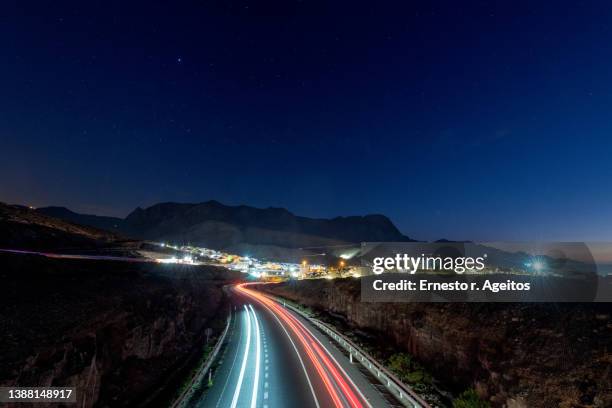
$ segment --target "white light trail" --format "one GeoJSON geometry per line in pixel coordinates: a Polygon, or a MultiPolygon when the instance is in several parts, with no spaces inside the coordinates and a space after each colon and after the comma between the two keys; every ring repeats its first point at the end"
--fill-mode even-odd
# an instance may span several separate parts
{"type": "Polygon", "coordinates": [[[247,326],[247,336],[244,354],[237,385],[232,399],[231,408],[236,408],[243,380],[249,353],[250,346],[251,328],[251,323],[250,314],[248,309],[246,305],[244,307],[246,312],[247,326]]]}
{"type": "Polygon", "coordinates": [[[249,303],[249,307],[252,311],[253,317],[255,324],[256,346],[256,363],[254,381],[252,397],[251,402],[251,408],[256,408],[259,380],[260,363],[261,355],[260,333],[258,320],[253,307],[249,303]]]}

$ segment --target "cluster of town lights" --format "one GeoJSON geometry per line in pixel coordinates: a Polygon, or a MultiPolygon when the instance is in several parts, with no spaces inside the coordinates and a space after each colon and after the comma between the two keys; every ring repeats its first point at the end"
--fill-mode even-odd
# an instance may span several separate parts
{"type": "Polygon", "coordinates": [[[361,275],[355,268],[347,267],[346,259],[341,259],[335,267],[329,267],[319,264],[311,264],[305,259],[299,263],[294,263],[274,261],[264,261],[248,256],[241,256],[201,247],[179,246],[160,242],[159,247],[174,249],[188,254],[181,257],[174,256],[154,259],[159,263],[170,264],[201,265],[206,264],[220,265],[249,274],[255,279],[274,278],[291,278],[295,279],[306,278],[322,278],[331,279],[350,276],[357,277],[361,275]]]}

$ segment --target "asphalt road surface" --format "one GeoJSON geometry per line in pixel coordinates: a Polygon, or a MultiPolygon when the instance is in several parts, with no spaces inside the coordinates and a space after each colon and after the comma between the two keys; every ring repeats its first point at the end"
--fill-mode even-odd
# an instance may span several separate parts
{"type": "Polygon", "coordinates": [[[391,405],[385,397],[343,353],[339,351],[329,338],[300,316],[276,302],[247,286],[239,285],[233,289],[233,300],[234,318],[212,379],[212,385],[197,403],[198,407],[230,408],[257,407],[271,408],[276,407],[313,407],[317,408],[340,407],[387,407],[391,405]]]}

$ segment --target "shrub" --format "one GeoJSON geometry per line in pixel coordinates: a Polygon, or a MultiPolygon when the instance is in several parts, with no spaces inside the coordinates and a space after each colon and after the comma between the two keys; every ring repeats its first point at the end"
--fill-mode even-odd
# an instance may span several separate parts
{"type": "Polygon", "coordinates": [[[478,395],[474,389],[469,389],[460,394],[453,402],[453,408],[490,408],[490,404],[486,401],[482,400],[478,395]]]}

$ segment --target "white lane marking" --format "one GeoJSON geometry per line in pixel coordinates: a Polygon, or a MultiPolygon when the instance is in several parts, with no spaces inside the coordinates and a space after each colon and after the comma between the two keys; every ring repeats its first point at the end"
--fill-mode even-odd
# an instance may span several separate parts
{"type": "MultiPolygon", "coordinates": [[[[223,387],[218,400],[214,408],[218,408],[226,389],[229,382],[229,380],[234,369],[235,365],[239,353],[237,350],[234,356],[230,370],[227,376],[223,387]]],[[[240,330],[240,334],[239,336],[238,343],[239,345],[242,338],[243,332],[244,331],[240,330]]],[[[238,319],[234,318],[233,328],[233,332],[235,331],[235,327],[237,320],[238,319]]],[[[227,351],[227,347],[224,353],[224,355],[227,351]]]]}
{"type": "Polygon", "coordinates": [[[258,320],[252,305],[248,304],[251,310],[255,324],[256,340],[256,363],[254,381],[253,386],[253,390],[251,402],[251,408],[256,408],[257,396],[258,393],[259,379],[260,364],[261,356],[260,333],[258,320]]]}
{"type": "Polygon", "coordinates": [[[268,391],[264,392],[264,400],[267,400],[268,398],[268,392],[266,392],[268,391]]]}
{"type": "MultiPolygon", "coordinates": [[[[297,356],[299,360],[308,383],[314,401],[317,408],[320,408],[320,405],[315,393],[313,386],[303,361],[295,344],[293,340],[284,326],[280,320],[272,310],[266,305],[262,302],[260,302],[274,317],[281,327],[290,341],[297,356]]],[[[267,371],[267,365],[266,368],[267,371]]]]}
{"type": "Polygon", "coordinates": [[[233,397],[231,404],[231,408],[236,408],[243,380],[249,353],[250,346],[251,328],[251,324],[250,315],[248,309],[246,305],[243,306],[246,312],[247,326],[247,338],[244,355],[242,363],[238,381],[233,397]]]}

